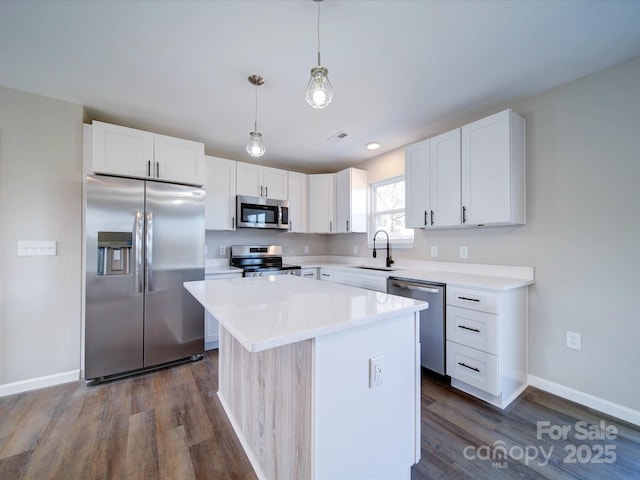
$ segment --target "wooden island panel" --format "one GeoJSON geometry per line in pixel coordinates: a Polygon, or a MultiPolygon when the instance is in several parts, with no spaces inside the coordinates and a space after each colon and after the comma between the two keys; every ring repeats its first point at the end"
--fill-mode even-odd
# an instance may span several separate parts
{"type": "Polygon", "coordinates": [[[220,355],[219,396],[239,438],[255,467],[259,467],[261,471],[256,471],[259,478],[280,479],[312,479],[312,374],[313,340],[307,340],[259,352],[249,352],[221,325],[220,330],[220,355]]]}

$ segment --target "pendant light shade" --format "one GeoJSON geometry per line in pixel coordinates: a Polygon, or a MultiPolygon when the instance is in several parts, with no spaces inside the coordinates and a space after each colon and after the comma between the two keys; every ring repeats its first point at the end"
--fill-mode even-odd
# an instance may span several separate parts
{"type": "Polygon", "coordinates": [[[257,125],[258,100],[257,87],[264,83],[264,78],[258,75],[252,75],[248,77],[248,82],[255,86],[255,112],[254,131],[250,132],[250,138],[245,150],[253,157],[262,157],[266,151],[265,145],[262,139],[262,134],[258,132],[257,125]]]}
{"type": "Polygon", "coordinates": [[[313,0],[318,4],[317,22],[317,43],[318,47],[317,58],[318,59],[317,66],[313,67],[310,72],[311,77],[308,84],[306,94],[306,101],[314,108],[321,109],[327,106],[332,101],[333,93],[333,88],[328,77],[328,68],[321,66],[320,49],[320,0],[313,0]]]}
{"type": "Polygon", "coordinates": [[[307,87],[306,100],[313,108],[324,108],[331,102],[333,95],[333,89],[328,76],[328,70],[324,67],[318,66],[311,69],[311,77],[307,87]]]}
{"type": "Polygon", "coordinates": [[[246,151],[253,157],[259,157],[263,156],[266,151],[266,148],[262,139],[262,134],[258,132],[250,132],[250,137],[248,145],[247,144],[246,151]]]}

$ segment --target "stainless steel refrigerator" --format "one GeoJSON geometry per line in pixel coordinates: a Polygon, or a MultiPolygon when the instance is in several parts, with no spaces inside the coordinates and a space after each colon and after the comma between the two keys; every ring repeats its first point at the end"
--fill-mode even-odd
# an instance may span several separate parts
{"type": "Polygon", "coordinates": [[[87,177],[86,223],[85,379],[97,381],[182,360],[200,358],[204,350],[204,312],[202,306],[183,288],[183,281],[204,280],[204,244],[205,240],[204,209],[205,192],[202,188],[143,180],[96,175],[87,177]]]}

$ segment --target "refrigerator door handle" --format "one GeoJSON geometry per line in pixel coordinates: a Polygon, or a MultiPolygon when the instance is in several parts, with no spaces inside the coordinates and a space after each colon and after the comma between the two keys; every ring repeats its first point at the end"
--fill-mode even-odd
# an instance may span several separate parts
{"type": "Polygon", "coordinates": [[[136,211],[134,226],[134,240],[135,262],[135,266],[134,270],[136,290],[137,293],[143,293],[143,278],[142,274],[143,260],[143,211],[136,211]]]}
{"type": "Polygon", "coordinates": [[[153,212],[148,211],[146,215],[146,242],[145,240],[146,248],[145,250],[146,254],[145,278],[146,288],[146,292],[150,292],[153,291],[153,212]]]}

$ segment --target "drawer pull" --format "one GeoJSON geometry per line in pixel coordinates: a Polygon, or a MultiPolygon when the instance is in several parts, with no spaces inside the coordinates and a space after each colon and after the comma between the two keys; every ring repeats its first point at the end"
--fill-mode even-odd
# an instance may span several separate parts
{"type": "Polygon", "coordinates": [[[456,297],[460,300],[463,300],[476,302],[480,302],[480,299],[466,297],[460,296],[456,297]]]}
{"type": "Polygon", "coordinates": [[[479,369],[465,364],[466,363],[460,362],[458,362],[458,366],[459,365],[466,368],[474,371],[479,373],[480,371],[479,369]]]}
{"type": "Polygon", "coordinates": [[[475,328],[468,327],[464,325],[458,325],[458,328],[460,328],[471,331],[478,333],[480,333],[480,330],[475,328]]]}

